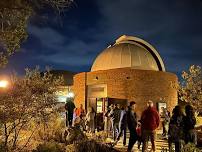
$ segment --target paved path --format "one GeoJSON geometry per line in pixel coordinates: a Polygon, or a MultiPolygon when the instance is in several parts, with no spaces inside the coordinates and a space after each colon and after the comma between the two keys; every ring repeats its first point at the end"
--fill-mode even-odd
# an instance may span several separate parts
{"type": "MultiPolygon", "coordinates": [[[[157,136],[156,147],[156,152],[162,152],[162,149],[168,149],[168,144],[166,140],[162,140],[161,138],[161,134],[159,132],[157,136]]],[[[121,138],[117,145],[114,147],[122,151],[127,151],[127,147],[123,146],[122,142],[122,138],[121,138]]],[[[138,150],[137,145],[137,143],[136,143],[133,148],[133,151],[136,152],[140,152],[141,150],[143,148],[140,148],[140,150],[138,150]]],[[[151,148],[151,144],[149,141],[149,145],[148,147],[150,151],[151,148]]],[[[127,144],[128,146],[128,142],[129,138],[127,138],[127,144]]]]}

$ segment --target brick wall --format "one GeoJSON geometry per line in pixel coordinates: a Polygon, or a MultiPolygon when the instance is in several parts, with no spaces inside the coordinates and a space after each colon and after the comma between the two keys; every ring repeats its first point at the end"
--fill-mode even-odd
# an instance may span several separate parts
{"type": "MultiPolygon", "coordinates": [[[[160,98],[164,98],[167,103],[168,109],[171,111],[173,107],[177,104],[177,90],[172,87],[171,83],[177,83],[177,76],[171,73],[158,71],[139,70],[128,68],[123,68],[119,69],[116,69],[101,71],[90,72],[86,73],[86,84],[88,85],[107,84],[107,95],[111,98],[115,98],[128,99],[129,102],[133,100],[137,102],[138,110],[139,115],[145,107],[148,100],[152,100],[155,102],[159,101],[160,98]]],[[[75,103],[79,103],[85,100],[85,73],[79,73],[74,78],[74,89],[76,96],[75,103]]]]}
{"type": "Polygon", "coordinates": [[[83,104],[85,108],[85,100],[86,90],[87,92],[86,87],[86,74],[87,73],[83,72],[75,75],[73,81],[74,79],[74,83],[72,89],[75,95],[75,97],[74,102],[76,107],[79,107],[80,104],[83,104]]]}

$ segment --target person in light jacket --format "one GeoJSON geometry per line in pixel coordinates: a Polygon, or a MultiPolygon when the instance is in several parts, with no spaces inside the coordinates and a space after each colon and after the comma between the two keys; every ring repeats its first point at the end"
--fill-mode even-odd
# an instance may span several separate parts
{"type": "Polygon", "coordinates": [[[96,114],[92,106],[91,108],[90,106],[89,111],[86,116],[86,121],[87,129],[90,133],[94,133],[95,131],[95,118],[96,114]]]}

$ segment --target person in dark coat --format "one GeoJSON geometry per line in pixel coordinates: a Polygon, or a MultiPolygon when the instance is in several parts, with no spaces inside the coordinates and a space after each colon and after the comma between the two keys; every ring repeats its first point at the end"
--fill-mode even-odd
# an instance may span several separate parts
{"type": "Polygon", "coordinates": [[[160,121],[160,117],[157,111],[153,106],[153,103],[150,99],[147,104],[147,106],[148,108],[143,112],[141,117],[142,129],[142,137],[143,143],[142,150],[143,152],[147,151],[149,138],[151,141],[152,147],[152,151],[155,152],[156,148],[155,144],[156,136],[156,130],[159,126],[160,121]]]}
{"type": "Polygon", "coordinates": [[[121,112],[119,124],[119,133],[117,138],[116,143],[120,140],[120,138],[122,135],[123,133],[123,144],[125,147],[126,143],[126,136],[127,122],[127,113],[126,108],[122,107],[121,112]]]}
{"type": "Polygon", "coordinates": [[[128,150],[126,151],[130,152],[132,150],[133,146],[136,142],[138,138],[136,130],[137,125],[137,121],[136,108],[136,104],[133,100],[131,103],[130,101],[130,106],[128,107],[127,116],[127,120],[128,128],[130,132],[130,137],[129,139],[128,150]]]}
{"type": "Polygon", "coordinates": [[[181,151],[182,141],[184,138],[183,127],[184,129],[184,124],[183,119],[184,121],[184,115],[180,106],[175,106],[175,108],[173,110],[173,114],[170,120],[168,134],[168,138],[169,150],[170,152],[174,151],[172,149],[172,143],[176,144],[175,145],[175,152],[179,152],[181,151]]]}
{"type": "Polygon", "coordinates": [[[185,142],[185,144],[190,143],[188,142],[195,144],[197,144],[196,137],[196,133],[194,128],[195,128],[196,123],[196,119],[194,113],[193,107],[191,105],[187,105],[185,108],[185,110],[186,116],[185,116],[183,121],[184,125],[185,142]]]}
{"type": "Polygon", "coordinates": [[[66,114],[66,126],[72,126],[73,116],[74,111],[75,107],[75,105],[72,100],[73,99],[67,99],[66,102],[65,106],[66,114]]]}
{"type": "Polygon", "coordinates": [[[113,133],[113,137],[114,141],[117,139],[119,130],[119,126],[120,116],[121,110],[119,109],[117,103],[114,108],[112,108],[109,114],[109,117],[111,117],[112,127],[113,133]]]}

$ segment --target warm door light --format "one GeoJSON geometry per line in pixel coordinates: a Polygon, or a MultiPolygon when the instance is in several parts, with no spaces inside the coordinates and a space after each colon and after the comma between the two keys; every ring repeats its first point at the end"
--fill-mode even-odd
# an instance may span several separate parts
{"type": "Polygon", "coordinates": [[[6,88],[8,85],[8,81],[4,80],[0,80],[0,88],[6,88]]]}
{"type": "Polygon", "coordinates": [[[73,92],[69,92],[67,95],[68,98],[73,98],[74,97],[74,93],[73,92]]]}

